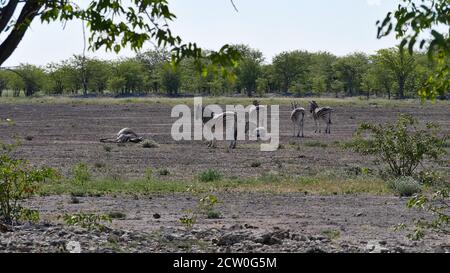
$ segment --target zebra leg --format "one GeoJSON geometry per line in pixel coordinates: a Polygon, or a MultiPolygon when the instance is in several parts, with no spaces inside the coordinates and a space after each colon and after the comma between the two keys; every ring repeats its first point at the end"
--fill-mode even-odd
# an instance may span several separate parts
{"type": "Polygon", "coordinates": [[[301,122],[300,127],[301,125],[301,135],[302,139],[304,136],[304,132],[303,128],[304,126],[304,122],[302,118],[301,122]]]}

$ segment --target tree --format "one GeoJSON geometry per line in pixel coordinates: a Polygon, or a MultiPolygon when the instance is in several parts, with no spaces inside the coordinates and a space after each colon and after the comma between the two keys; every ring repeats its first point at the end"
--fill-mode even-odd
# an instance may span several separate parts
{"type": "Polygon", "coordinates": [[[378,51],[375,57],[376,61],[386,70],[390,72],[394,75],[398,88],[397,97],[401,99],[405,97],[405,88],[413,73],[416,67],[415,60],[414,56],[406,54],[406,52],[400,48],[392,48],[388,49],[383,49],[378,51]]]}
{"type": "MultiPolygon", "coordinates": [[[[149,87],[153,92],[158,93],[159,91],[161,79],[160,81],[160,71],[162,71],[163,66],[170,61],[170,53],[164,49],[160,49],[156,48],[155,50],[149,50],[145,52],[137,54],[136,58],[144,67],[146,71],[149,87]]],[[[183,62],[187,62],[184,59],[183,62]]]]}
{"type": "Polygon", "coordinates": [[[145,90],[145,86],[146,79],[145,74],[145,70],[143,66],[140,62],[133,58],[127,58],[119,61],[115,63],[113,70],[113,74],[116,80],[115,85],[115,89],[118,90],[118,82],[122,82],[123,84],[122,88],[120,88],[120,93],[123,95],[128,95],[134,93],[141,93],[145,90]],[[118,78],[121,81],[117,81],[118,78]]]}
{"type": "Polygon", "coordinates": [[[335,72],[338,79],[344,84],[344,88],[349,97],[359,93],[361,90],[362,77],[368,68],[368,57],[363,53],[354,53],[341,58],[340,58],[333,64],[333,68],[335,72]]]}
{"type": "Polygon", "coordinates": [[[111,75],[112,71],[112,67],[110,63],[106,61],[95,59],[87,59],[86,65],[87,85],[88,89],[96,93],[103,93],[107,87],[107,82],[111,75]]]}
{"type": "Polygon", "coordinates": [[[241,52],[242,59],[236,69],[236,75],[238,79],[238,85],[239,89],[243,89],[246,93],[248,97],[251,97],[257,88],[257,80],[261,73],[261,65],[264,60],[262,52],[258,50],[253,49],[248,46],[244,45],[238,45],[234,47],[241,52]]]}
{"type": "Polygon", "coordinates": [[[288,52],[284,52],[274,57],[273,62],[273,67],[275,76],[283,92],[287,93],[294,82],[300,83],[304,83],[307,73],[307,69],[310,63],[310,54],[305,51],[300,51],[296,51],[288,52]]]}
{"type": "Polygon", "coordinates": [[[11,70],[16,74],[23,80],[24,86],[25,96],[30,97],[38,91],[42,90],[46,80],[46,75],[43,69],[33,65],[27,64],[21,64],[17,69],[11,70]]]}
{"type": "Polygon", "coordinates": [[[5,71],[0,71],[0,97],[2,97],[3,92],[7,87],[7,75],[5,71]]]}
{"type": "MultiPolygon", "coordinates": [[[[8,59],[17,47],[28,30],[32,22],[38,18],[43,22],[68,21],[78,19],[87,22],[90,34],[89,41],[90,49],[95,50],[102,48],[119,52],[124,46],[129,46],[134,50],[140,49],[146,41],[153,40],[158,45],[171,47],[174,64],[186,57],[191,57],[195,59],[199,67],[202,65],[202,60],[206,59],[224,67],[234,66],[239,58],[239,52],[228,45],[224,45],[219,51],[210,51],[206,53],[194,43],[183,43],[179,36],[173,35],[168,23],[177,17],[169,10],[168,0],[132,0],[128,1],[112,0],[91,1],[85,6],[78,5],[76,1],[66,0],[30,0],[26,1],[18,0],[1,0],[0,5],[0,33],[7,33],[6,38],[0,41],[0,66],[8,59]]],[[[224,68],[223,73],[228,72],[224,68]]]]}
{"type": "Polygon", "coordinates": [[[162,74],[162,84],[164,88],[169,96],[174,96],[178,95],[178,92],[181,85],[180,76],[180,72],[178,69],[171,66],[167,64],[167,65],[164,66],[162,74]]]}
{"type": "Polygon", "coordinates": [[[450,38],[448,30],[450,25],[450,2],[447,0],[423,0],[419,3],[414,0],[402,0],[395,12],[389,12],[383,20],[377,22],[378,28],[378,39],[387,36],[394,30],[397,37],[403,39],[399,47],[403,49],[406,45],[411,55],[413,53],[415,45],[420,41],[419,47],[427,49],[429,59],[436,63],[435,73],[430,76],[424,88],[419,91],[422,99],[429,98],[433,99],[438,95],[445,96],[450,90],[450,38]],[[429,34],[430,38],[426,35],[422,34],[429,34]]]}

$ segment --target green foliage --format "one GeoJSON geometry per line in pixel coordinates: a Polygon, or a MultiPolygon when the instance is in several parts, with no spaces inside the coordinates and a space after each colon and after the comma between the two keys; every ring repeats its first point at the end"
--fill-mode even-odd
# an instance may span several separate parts
{"type": "Polygon", "coordinates": [[[197,221],[197,215],[191,210],[187,210],[183,213],[185,214],[179,219],[180,223],[184,225],[187,229],[192,229],[192,228],[195,224],[197,221]]]}
{"type": "Polygon", "coordinates": [[[450,12],[450,2],[447,0],[424,0],[419,3],[413,0],[402,0],[395,12],[389,12],[383,20],[377,22],[378,28],[378,37],[380,38],[389,35],[393,30],[398,38],[402,40],[400,45],[401,49],[407,46],[411,54],[418,43],[421,49],[426,48],[430,59],[437,59],[436,73],[430,76],[424,88],[419,92],[423,99],[428,98],[434,98],[438,95],[444,96],[450,89],[450,37],[448,32],[448,28],[450,24],[450,18],[448,15],[450,12]],[[424,34],[431,34],[429,38],[424,34]]]}
{"type": "Polygon", "coordinates": [[[152,181],[153,177],[153,169],[151,168],[146,168],[145,171],[145,179],[148,181],[152,181]]]}
{"type": "Polygon", "coordinates": [[[209,170],[204,171],[199,174],[199,181],[202,182],[212,182],[220,180],[223,177],[221,173],[215,170],[207,169],[209,170]]]}
{"type": "Polygon", "coordinates": [[[0,154],[0,220],[1,220],[7,223],[13,223],[22,220],[38,221],[39,215],[37,211],[22,207],[21,201],[33,195],[41,184],[47,180],[52,179],[56,177],[56,172],[53,170],[48,168],[36,169],[31,168],[23,161],[11,158],[7,153],[3,154],[0,154]]]}
{"type": "Polygon", "coordinates": [[[448,136],[440,137],[437,125],[430,123],[427,124],[425,129],[418,128],[417,122],[412,116],[406,115],[402,115],[396,123],[378,124],[378,125],[366,123],[361,124],[357,132],[353,143],[351,146],[355,151],[365,155],[374,155],[377,159],[379,163],[387,164],[392,175],[397,176],[413,176],[418,166],[422,164],[426,159],[437,161],[445,154],[445,150],[443,146],[448,136]]]}
{"type": "Polygon", "coordinates": [[[419,240],[425,237],[427,231],[442,233],[446,235],[450,235],[450,210],[449,212],[450,204],[449,197],[450,197],[448,189],[443,189],[438,191],[437,191],[430,197],[423,195],[417,195],[410,199],[407,204],[408,208],[416,208],[431,214],[432,220],[423,219],[419,219],[415,220],[415,230],[407,236],[413,240],[419,240]]]}
{"type": "Polygon", "coordinates": [[[421,192],[422,188],[419,182],[414,179],[415,178],[403,176],[402,177],[398,177],[393,179],[389,181],[388,182],[389,187],[399,194],[400,196],[407,197],[413,196],[413,195],[418,193],[421,192]]]}
{"type": "Polygon", "coordinates": [[[80,227],[89,231],[98,230],[103,231],[107,229],[107,226],[102,223],[111,223],[111,217],[107,215],[101,215],[90,213],[77,213],[75,214],[63,214],[62,218],[66,225],[72,226],[76,226],[80,227]]]}
{"type": "Polygon", "coordinates": [[[83,163],[79,163],[73,167],[72,171],[73,177],[73,181],[78,184],[83,185],[88,182],[92,179],[92,175],[90,169],[87,164],[83,163]]]}

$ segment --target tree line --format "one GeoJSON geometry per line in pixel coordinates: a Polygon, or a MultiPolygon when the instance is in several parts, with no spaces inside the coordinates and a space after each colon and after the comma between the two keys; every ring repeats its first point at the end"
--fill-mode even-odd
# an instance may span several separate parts
{"type": "Polygon", "coordinates": [[[275,56],[271,63],[266,62],[262,52],[245,45],[234,45],[242,57],[230,73],[220,73],[220,66],[210,63],[199,68],[195,59],[186,58],[177,65],[172,65],[170,52],[163,50],[151,50],[139,53],[134,57],[109,61],[75,55],[70,59],[40,67],[29,64],[22,64],[14,68],[0,70],[0,96],[32,96],[37,94],[58,95],[94,95],[109,94],[124,96],[150,94],[174,96],[199,94],[204,95],[225,95],[243,94],[249,96],[263,96],[268,93],[301,96],[333,96],[337,97],[356,96],[397,98],[412,98],[418,96],[418,92],[436,71],[434,62],[424,53],[418,52],[411,54],[397,47],[379,50],[373,55],[358,52],[339,57],[327,52],[312,52],[297,50],[281,53],[275,56]]]}

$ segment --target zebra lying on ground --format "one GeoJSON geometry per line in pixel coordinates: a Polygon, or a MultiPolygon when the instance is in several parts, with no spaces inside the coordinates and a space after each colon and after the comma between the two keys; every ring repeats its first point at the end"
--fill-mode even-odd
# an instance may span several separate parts
{"type": "Polygon", "coordinates": [[[325,134],[326,133],[331,134],[331,128],[330,128],[332,123],[331,120],[331,115],[333,111],[333,109],[329,107],[319,107],[317,103],[318,102],[312,101],[310,103],[309,101],[310,107],[310,109],[309,109],[313,116],[315,123],[315,133],[319,132],[320,134],[321,130],[320,125],[320,120],[323,120],[326,124],[325,134]]]}
{"type": "Polygon", "coordinates": [[[293,124],[293,136],[296,137],[294,136],[300,137],[300,133],[301,133],[301,137],[304,137],[303,129],[304,125],[304,121],[305,109],[299,106],[297,102],[293,103],[291,103],[291,108],[292,112],[290,117],[293,124]],[[296,135],[296,128],[298,124],[299,130],[298,128],[298,132],[296,135]]]}
{"type": "Polygon", "coordinates": [[[143,137],[139,137],[134,131],[129,128],[123,128],[118,132],[116,137],[114,138],[106,138],[100,139],[100,142],[109,143],[125,143],[127,142],[138,143],[143,141],[143,137]]]}

